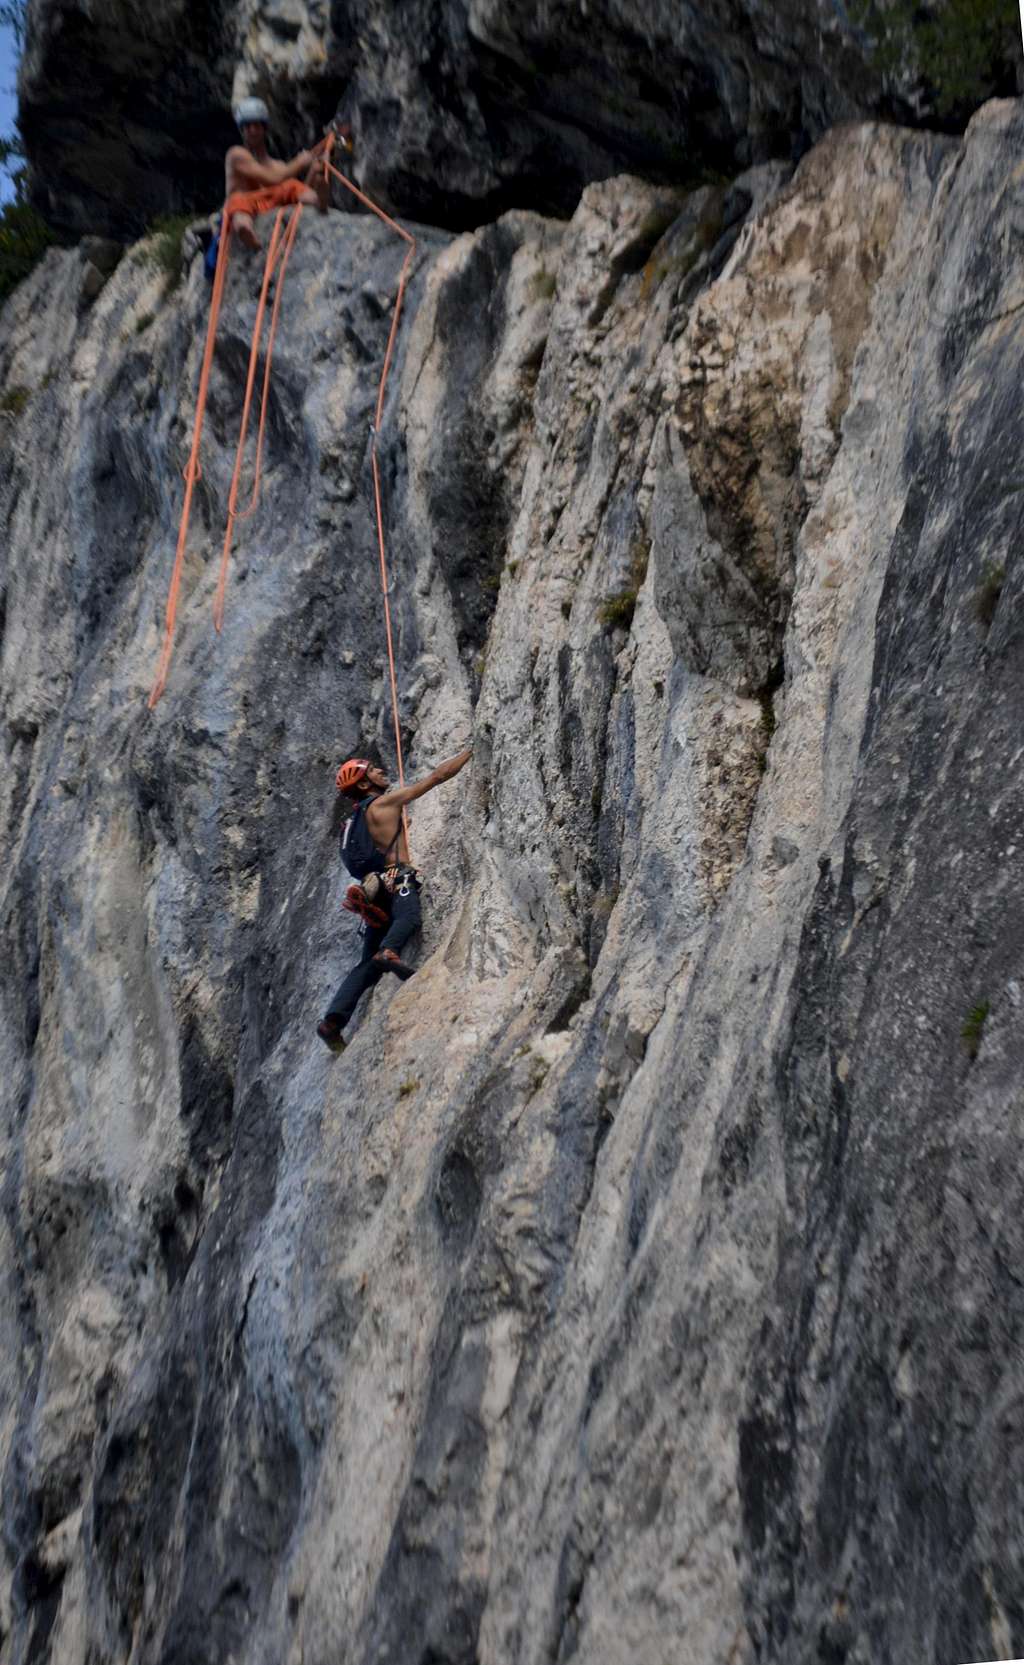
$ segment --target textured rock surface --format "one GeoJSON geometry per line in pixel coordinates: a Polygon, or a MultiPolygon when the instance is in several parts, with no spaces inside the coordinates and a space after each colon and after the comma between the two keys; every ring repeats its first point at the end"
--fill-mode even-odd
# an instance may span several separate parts
{"type": "MultiPolygon", "coordinates": [[[[835,0],[570,0],[203,0],[30,0],[28,46],[20,78],[21,123],[34,169],[36,199],[52,223],[69,232],[139,233],[155,214],[212,209],[223,191],[220,156],[233,135],[227,111],[233,96],[255,91],[269,99],[276,144],[287,154],[306,144],[343,99],[358,140],[357,176],[372,194],[423,220],[461,230],[515,207],[568,215],[584,184],[625,171],[672,181],[800,153],[836,121],[882,112],[934,119],[936,89],[920,76],[909,34],[880,58],[868,30],[869,0],[847,6],[835,0]]],[[[1018,90],[1019,38],[1012,6],[989,69],[978,65],[976,98],[1018,90]]]]}
{"type": "Polygon", "coordinates": [[[207,292],[197,268],[174,299],[139,246],[80,313],[81,257],[52,252],[0,321],[2,387],[32,390],[20,414],[5,403],[2,859],[4,1154],[0,1227],[0,1440],[4,1519],[0,1659],[17,1663],[426,1662],[933,1662],[1024,1652],[1021,1540],[1021,672],[1018,413],[1022,341],[1020,107],[997,104],[959,142],[864,126],[835,131],[788,178],[773,166],[689,195],[622,177],[589,187],[568,225],[517,212],[472,235],[423,234],[383,440],[406,728],[414,768],[476,736],[472,769],[416,811],[413,842],[431,885],[418,977],[374,995],[340,1064],[312,1039],[312,1024],[353,947],[330,830],[332,766],[348,750],[389,746],[365,447],[399,252],[375,222],[338,216],[303,226],[276,363],[264,504],[242,531],[222,639],[208,616],[257,276],[236,263],[215,370],[178,659],[157,716],[145,712],[172,549],[207,292]]]}

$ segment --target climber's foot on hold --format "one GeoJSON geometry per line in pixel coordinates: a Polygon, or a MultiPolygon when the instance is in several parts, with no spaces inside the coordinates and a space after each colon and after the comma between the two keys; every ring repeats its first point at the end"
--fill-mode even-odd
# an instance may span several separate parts
{"type": "Polygon", "coordinates": [[[374,964],[396,975],[402,980],[406,980],[414,975],[414,968],[405,964],[393,949],[383,949],[373,956],[374,964]]]}
{"type": "Polygon", "coordinates": [[[344,1051],[346,1045],[338,1019],[329,1014],[317,1026],[317,1034],[334,1054],[338,1054],[344,1051]]]}

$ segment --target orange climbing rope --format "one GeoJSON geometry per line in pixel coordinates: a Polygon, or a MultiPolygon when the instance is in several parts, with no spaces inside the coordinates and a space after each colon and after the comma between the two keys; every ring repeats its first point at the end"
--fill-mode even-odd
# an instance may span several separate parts
{"type": "MultiPolygon", "coordinates": [[[[239,212],[262,213],[277,209],[267,254],[252,339],[238,443],[229,494],[227,520],[214,605],[214,628],[221,631],[234,524],[252,514],[259,498],[270,375],[285,274],[300,221],[302,185],[292,179],[270,189],[231,195],[225,206],[188,463],[184,471],[186,490],[167,605],[164,641],[148,706],[154,708],[165,689],[172,653],[180,587],[194,486],[200,477],[199,450],[214,349],[230,249],[232,215],[239,212]],[[269,287],[276,268],[277,282],[266,349],[252,493],[247,507],[239,513],[237,503],[261,337],[269,287]],[[281,236],[282,214],[286,205],[293,205],[286,232],[281,236]]],[[[408,244],[400,275],[371,428],[371,462],[381,585],[399,785],[404,785],[404,769],[378,449],[388,379],[409,275],[416,250],[415,239],[331,164],[330,157],[336,135],[333,129],[315,150],[324,152],[324,169],[408,244]]],[[[403,824],[408,838],[407,818],[403,809],[403,824]]]]}
{"type": "Polygon", "coordinates": [[[149,708],[153,709],[164,691],[172,654],[177,608],[194,486],[200,477],[199,450],[219,314],[224,288],[230,249],[230,221],[225,217],[218,253],[203,360],[201,369],[190,455],[184,473],[186,489],[167,604],[164,640],[153,688],[149,698],[149,708]]]}
{"type": "MultiPolygon", "coordinates": [[[[225,205],[193,426],[193,434],[189,460],[184,471],[186,489],[166,610],[164,639],[156,675],[148,703],[152,710],[164,692],[173,651],[177,611],[194,487],[202,475],[199,454],[213,356],[230,252],[232,215],[237,212],[264,212],[277,205],[278,210],[265,265],[258,320],[260,325],[279,240],[280,219],[283,205],[293,202],[293,222],[301,205],[296,199],[303,189],[298,181],[289,180],[265,191],[233,194],[225,205]]],[[[254,366],[250,364],[250,383],[254,366]]]]}
{"type": "Polygon", "coordinates": [[[271,368],[285,274],[302,211],[302,203],[297,203],[292,210],[280,252],[276,291],[267,343],[252,492],[248,507],[239,514],[236,508],[251,406],[251,401],[269,283],[274,267],[283,210],[278,208],[271,238],[253,332],[238,443],[230,488],[225,531],[213,615],[215,629],[219,634],[222,628],[230,553],[235,521],[250,517],[257,505],[262,471],[262,458],[271,368]]]}
{"type": "MultiPolygon", "coordinates": [[[[403,787],[405,781],[397,682],[390,603],[378,451],[378,439],[383,413],[387,383],[409,272],[416,250],[415,239],[333,166],[328,158],[325,163],[327,174],[332,176],[406,242],[407,248],[400,273],[393,314],[380,380],[371,435],[371,459],[384,617],[399,785],[403,787]]],[[[403,824],[408,842],[407,817],[403,808],[403,824]]]]}

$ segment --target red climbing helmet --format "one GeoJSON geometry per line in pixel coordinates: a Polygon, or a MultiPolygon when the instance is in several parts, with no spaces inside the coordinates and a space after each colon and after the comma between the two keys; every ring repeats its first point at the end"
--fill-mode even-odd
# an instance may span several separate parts
{"type": "Polygon", "coordinates": [[[371,766],[370,761],[363,759],[353,758],[344,762],[338,770],[336,778],[336,787],[339,792],[347,792],[363,780],[371,766]]]}

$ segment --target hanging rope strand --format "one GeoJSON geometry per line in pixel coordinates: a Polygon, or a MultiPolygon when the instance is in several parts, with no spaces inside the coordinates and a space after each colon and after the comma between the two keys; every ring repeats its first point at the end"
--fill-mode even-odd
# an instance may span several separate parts
{"type": "MultiPolygon", "coordinates": [[[[281,235],[283,207],[276,212],[254,326],[238,444],[229,495],[227,520],[214,606],[214,625],[221,631],[234,523],[252,514],[259,499],[270,376],[285,275],[299,223],[301,203],[296,202],[283,239],[281,235]],[[260,343],[269,287],[276,264],[278,280],[267,341],[251,499],[243,512],[236,510],[260,343]]],[[[325,177],[333,177],[408,244],[402,264],[377,395],[371,442],[371,466],[393,723],[399,783],[403,787],[405,779],[393,628],[392,624],[378,444],[388,382],[406,289],[416,249],[416,240],[330,163],[335,136],[332,130],[321,144],[325,177]]],[[[148,707],[154,708],[165,689],[172,653],[177,610],[194,486],[200,477],[199,450],[213,355],[229,256],[233,197],[224,214],[193,427],[190,457],[184,473],[186,490],[167,605],[164,643],[148,707]]],[[[408,821],[403,809],[403,827],[408,841],[408,821]]]]}
{"type": "Polygon", "coordinates": [[[230,248],[230,217],[225,215],[222,227],[194,419],[191,452],[184,474],[186,489],[167,604],[164,641],[156,675],[148,703],[149,709],[153,709],[164,692],[173,651],[177,606],[189,524],[194,485],[201,476],[199,451],[219,315],[225,284],[230,248]]]}
{"type": "Polygon", "coordinates": [[[245,510],[237,512],[234,518],[236,522],[248,519],[257,507],[262,475],[262,459],[268,403],[269,386],[281,299],[283,294],[286,271],[298,228],[298,221],[302,211],[302,205],[298,203],[293,211],[286,234],[277,272],[277,288],[273,305],[268,335],[254,470],[253,492],[245,510]]]}
{"type": "MultiPolygon", "coordinates": [[[[381,209],[328,161],[326,171],[408,244],[401,270],[386,350],[378,389],[371,443],[371,461],[384,618],[399,785],[404,786],[405,780],[397,677],[389,592],[389,579],[384,528],[378,445],[379,432],[383,416],[387,385],[409,272],[416,250],[415,238],[381,209]]],[[[403,826],[408,842],[408,821],[403,808],[403,826]]]]}
{"type": "Polygon", "coordinates": [[[260,343],[268,293],[281,237],[283,210],[279,208],[276,212],[266,256],[262,283],[254,322],[236,455],[229,492],[227,516],[213,616],[215,629],[220,632],[222,624],[228,565],[247,433],[260,343]]]}

